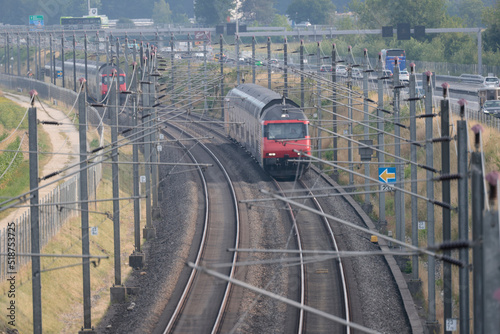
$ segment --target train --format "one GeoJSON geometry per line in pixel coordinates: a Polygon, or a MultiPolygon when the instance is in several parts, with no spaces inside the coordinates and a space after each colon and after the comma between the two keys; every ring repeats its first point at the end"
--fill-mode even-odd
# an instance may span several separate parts
{"type": "MultiPolygon", "coordinates": [[[[118,75],[119,91],[122,92],[127,90],[126,79],[127,81],[126,75],[123,68],[119,68],[113,63],[98,62],[92,61],[88,61],[87,66],[87,91],[89,100],[96,102],[102,102],[107,98],[108,92],[108,88],[110,84],[110,79],[115,69],[118,75]]],[[[73,60],[64,61],[65,79],[66,87],[70,88],[74,88],[74,74],[73,76],[74,67],[73,60]]],[[[77,59],[75,62],[77,86],[78,88],[78,81],[81,77],[85,78],[85,62],[81,59],[77,59]]],[[[60,77],[62,73],[62,61],[55,61],[55,68],[56,76],[60,77]]],[[[45,71],[45,75],[49,76],[53,75],[51,72],[51,66],[49,62],[44,67],[45,71]]],[[[123,94],[120,94],[120,101],[123,101],[124,97],[123,94]]]]}
{"type": "Polygon", "coordinates": [[[287,180],[299,178],[309,169],[310,159],[304,158],[303,153],[311,154],[311,141],[308,126],[309,122],[306,115],[294,101],[262,86],[248,83],[239,85],[229,91],[225,97],[224,110],[225,130],[227,135],[242,146],[256,159],[260,166],[274,178],[280,180],[287,180]]]}

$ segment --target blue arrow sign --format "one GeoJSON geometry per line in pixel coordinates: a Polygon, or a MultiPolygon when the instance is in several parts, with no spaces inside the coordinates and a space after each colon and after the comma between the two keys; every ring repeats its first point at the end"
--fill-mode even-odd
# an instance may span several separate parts
{"type": "Polygon", "coordinates": [[[396,167],[379,167],[379,179],[381,182],[388,183],[395,183],[396,181],[396,167]]]}

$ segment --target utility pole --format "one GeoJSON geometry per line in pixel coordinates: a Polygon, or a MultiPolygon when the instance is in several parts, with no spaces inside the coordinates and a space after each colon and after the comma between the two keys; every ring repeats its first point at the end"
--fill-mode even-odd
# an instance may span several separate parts
{"type": "MultiPolygon", "coordinates": [[[[364,116],[364,143],[369,144],[371,147],[372,142],[369,138],[369,117],[368,100],[369,96],[368,91],[368,58],[367,49],[364,49],[363,74],[363,92],[364,100],[363,104],[364,116]]],[[[370,191],[369,179],[370,175],[370,164],[366,163],[364,167],[365,169],[365,191],[366,191],[364,204],[363,209],[368,213],[372,211],[372,208],[369,191],[370,191]]]]}
{"type": "Polygon", "coordinates": [[[256,75],[255,54],[255,49],[256,43],[255,36],[253,36],[252,39],[252,83],[256,84],[255,83],[256,79],[256,75]]]}
{"type": "Polygon", "coordinates": [[[220,71],[221,80],[220,85],[220,91],[221,111],[221,119],[225,120],[224,119],[224,68],[223,63],[224,65],[223,58],[223,36],[224,35],[220,34],[220,42],[219,40],[220,46],[220,55],[219,53],[220,71]]]}
{"type": "MultiPolygon", "coordinates": [[[[425,112],[427,117],[425,119],[426,145],[426,165],[428,169],[426,173],[427,180],[430,180],[434,177],[432,169],[434,164],[433,161],[433,145],[429,142],[433,137],[433,114],[432,99],[433,95],[432,74],[429,70],[424,76],[425,96],[425,112]]],[[[435,258],[429,255],[428,260],[428,311],[427,328],[430,333],[440,333],[440,327],[439,323],[436,319],[436,307],[435,284],[435,258]]],[[[431,181],[427,182],[426,192],[428,200],[427,205],[427,223],[428,227],[427,236],[427,242],[428,246],[433,246],[435,242],[434,211],[434,204],[430,201],[434,201],[434,183],[431,181]]]]}
{"type": "Polygon", "coordinates": [[[288,54],[288,49],[287,51],[288,46],[287,42],[287,38],[285,38],[284,43],[284,94],[282,94],[286,97],[288,97],[288,54]]]}
{"type": "MultiPolygon", "coordinates": [[[[416,81],[415,64],[411,62],[410,67],[409,90],[410,118],[410,142],[412,143],[410,147],[410,158],[412,162],[410,169],[411,169],[411,193],[416,194],[418,193],[417,157],[417,152],[416,135],[417,131],[416,116],[416,102],[419,98],[416,98],[416,81]]],[[[412,244],[413,246],[418,247],[418,202],[416,196],[411,196],[411,212],[412,244]]],[[[413,286],[412,291],[420,291],[421,285],[421,281],[419,278],[419,255],[412,255],[412,277],[410,281],[410,285],[413,286]]]]}
{"type": "Polygon", "coordinates": [[[483,212],[483,265],[483,294],[483,333],[497,333],[500,326],[500,254],[500,235],[498,203],[499,185],[499,179],[500,173],[495,171],[488,174],[486,178],[489,184],[489,208],[483,212]]]}
{"type": "MultiPolygon", "coordinates": [[[[384,100],[383,87],[384,83],[383,72],[383,64],[381,54],[380,52],[378,56],[377,69],[377,86],[378,98],[377,111],[378,121],[377,126],[379,131],[377,140],[378,142],[378,149],[382,150],[377,152],[377,155],[379,164],[379,168],[385,167],[385,155],[381,151],[383,151],[385,146],[384,140],[385,125],[383,121],[384,119],[384,114],[382,110],[384,109],[384,100]]],[[[379,194],[379,227],[381,231],[386,231],[387,223],[386,219],[385,198],[385,192],[381,191],[379,194]]]]}
{"type": "MultiPolygon", "coordinates": [[[[317,79],[317,102],[316,100],[317,105],[316,108],[318,120],[317,135],[318,139],[317,143],[318,151],[318,158],[321,159],[322,157],[321,151],[322,147],[321,136],[321,128],[320,130],[321,124],[321,81],[317,79]]],[[[320,44],[321,43],[317,42],[317,75],[321,77],[321,71],[320,73],[321,65],[321,49],[320,44]]],[[[322,168],[322,164],[319,164],[319,167],[322,168]]]]}
{"type": "MultiPolygon", "coordinates": [[[[336,45],[334,42],[332,45],[332,52],[331,56],[332,64],[332,74],[331,78],[332,82],[332,123],[334,135],[333,136],[333,161],[338,161],[337,143],[338,139],[336,134],[338,130],[337,129],[337,72],[336,74],[337,61],[336,57],[337,53],[336,49],[336,45]]],[[[338,169],[335,165],[333,168],[333,179],[338,183],[339,175],[338,169]]],[[[302,40],[301,43],[302,46],[302,40]]]]}
{"type": "MultiPolygon", "coordinates": [[[[136,73],[131,83],[132,98],[133,114],[132,113],[133,129],[132,137],[133,145],[133,185],[134,207],[134,251],[129,257],[129,265],[133,268],[143,268],[145,260],[145,255],[141,250],[140,212],[140,201],[139,178],[139,155],[138,148],[140,143],[137,126],[138,122],[137,99],[138,95],[137,88],[137,81],[138,73],[136,73]]],[[[138,65],[134,62],[133,65],[133,71],[135,72],[138,65]]]]}
{"type": "Polygon", "coordinates": [[[65,61],[64,44],[64,33],[61,37],[61,59],[62,65],[61,63],[62,75],[62,87],[65,88],[65,61]]]}
{"type": "Polygon", "coordinates": [[[240,60],[239,45],[239,38],[238,34],[236,34],[235,39],[236,57],[236,67],[237,81],[237,85],[240,85],[240,79],[241,81],[240,74],[240,63],[239,58],[240,60]]]}
{"type": "MultiPolygon", "coordinates": [[[[448,319],[452,320],[452,280],[451,263],[444,261],[443,264],[443,279],[444,301],[444,323],[447,324],[448,319]]],[[[449,116],[448,83],[442,84],[443,90],[443,100],[441,100],[441,135],[444,139],[449,137],[449,129],[450,125],[449,116]]],[[[450,175],[450,146],[449,141],[446,140],[441,143],[441,158],[442,164],[441,171],[442,175],[450,175]]],[[[443,231],[443,242],[447,242],[451,241],[451,212],[449,209],[442,207],[443,231]]],[[[450,180],[442,180],[442,202],[449,205],[451,203],[450,180]]],[[[451,250],[445,250],[443,255],[451,256],[451,250]]],[[[446,328],[446,324],[445,326],[445,333],[452,333],[446,328]]]]}
{"type": "Polygon", "coordinates": [[[271,41],[270,37],[268,37],[267,42],[267,56],[268,62],[267,62],[268,80],[268,89],[271,89],[271,63],[270,65],[271,57],[271,41]]]}
{"type": "MultiPolygon", "coordinates": [[[[398,58],[395,58],[393,79],[394,93],[393,103],[394,105],[394,117],[395,124],[394,128],[395,138],[395,155],[400,158],[401,156],[401,146],[400,142],[401,130],[399,125],[400,121],[400,89],[402,88],[400,84],[399,73],[400,71],[398,58]]],[[[396,189],[395,194],[395,204],[396,226],[396,236],[398,241],[405,241],[405,212],[404,193],[396,189]]],[[[404,188],[404,171],[401,164],[402,160],[401,159],[396,159],[396,172],[397,188],[404,188]]]]}
{"type": "Polygon", "coordinates": [[[481,135],[484,130],[480,124],[476,124],[472,129],[474,133],[474,152],[471,153],[471,193],[475,195],[471,197],[472,219],[472,233],[474,245],[473,248],[473,310],[474,326],[473,324],[474,333],[484,334],[483,313],[483,295],[484,297],[483,287],[483,222],[482,218],[483,214],[485,199],[484,179],[481,146],[481,135]]]}
{"type": "Polygon", "coordinates": [[[118,76],[116,70],[113,70],[112,83],[110,86],[110,96],[108,105],[108,109],[110,114],[111,139],[112,149],[111,153],[112,157],[112,186],[113,208],[113,228],[114,250],[114,268],[115,280],[113,285],[110,289],[110,297],[112,303],[120,302],[124,302],[126,297],[126,287],[122,285],[121,276],[121,255],[120,232],[120,214],[119,191],[118,138],[118,122],[119,88],[118,76]]]}
{"type": "Polygon", "coordinates": [[[300,77],[301,97],[301,105],[300,103],[301,108],[305,108],[305,95],[304,88],[305,90],[304,71],[304,49],[303,40],[301,40],[300,43],[299,56],[300,54],[300,77]]]}
{"type": "Polygon", "coordinates": [[[76,86],[77,88],[76,81],[76,38],[74,33],[73,35],[73,89],[76,93],[76,86]]]}
{"type": "MultiPolygon", "coordinates": [[[[351,61],[352,57],[351,50],[352,52],[352,47],[348,45],[348,81],[347,85],[348,91],[348,117],[351,121],[353,119],[352,100],[352,65],[351,61]]],[[[348,151],[349,171],[350,169],[349,176],[349,186],[352,186],[354,184],[353,165],[353,158],[352,141],[353,133],[352,122],[348,122],[348,151]]],[[[348,188],[352,191],[351,187],[348,188]]]]}
{"type": "MultiPolygon", "coordinates": [[[[40,234],[39,229],[39,193],[38,189],[39,185],[38,172],[38,149],[37,126],[38,122],[37,117],[37,110],[34,106],[35,96],[39,94],[34,90],[30,91],[31,98],[31,108],[29,108],[28,123],[29,121],[29,159],[30,171],[29,175],[30,179],[30,192],[31,196],[30,201],[31,244],[31,254],[40,254],[40,249],[39,238],[40,234]]],[[[41,288],[40,256],[32,256],[32,292],[33,314],[33,334],[42,334],[42,311],[41,288]]]]}
{"type": "MultiPolygon", "coordinates": [[[[462,177],[458,181],[458,210],[459,240],[469,242],[469,217],[468,200],[469,196],[468,191],[468,176],[469,172],[468,167],[468,142],[467,123],[464,119],[465,113],[465,100],[459,100],[460,110],[460,114],[461,120],[457,121],[458,170],[458,174],[462,177]]],[[[469,252],[468,248],[461,248],[459,258],[464,265],[459,271],[460,331],[461,334],[466,334],[470,333],[470,328],[469,295],[470,291],[469,278],[469,252]]],[[[474,194],[474,196],[479,196],[479,194],[474,194]]]]}
{"type": "Polygon", "coordinates": [[[90,259],[84,256],[90,256],[89,235],[89,209],[88,196],[87,141],[87,122],[86,95],[84,87],[86,84],[86,80],[82,78],[80,80],[81,89],[78,98],[79,122],[80,163],[80,195],[82,246],[82,255],[85,257],[82,259],[83,283],[83,300],[84,322],[83,330],[78,333],[89,333],[89,330],[92,330],[91,313],[91,294],[90,271],[90,259]]]}
{"type": "MultiPolygon", "coordinates": [[[[146,195],[146,226],[143,230],[143,236],[147,241],[156,237],[155,229],[152,223],[151,187],[151,144],[149,135],[143,136],[144,146],[145,175],[146,181],[145,187],[146,195]]],[[[149,82],[150,78],[149,73],[149,57],[144,55],[142,70],[146,73],[145,77],[146,81],[141,81],[141,86],[143,94],[142,101],[143,101],[142,120],[142,125],[144,133],[148,134],[151,130],[151,115],[150,88],[149,82]]]]}

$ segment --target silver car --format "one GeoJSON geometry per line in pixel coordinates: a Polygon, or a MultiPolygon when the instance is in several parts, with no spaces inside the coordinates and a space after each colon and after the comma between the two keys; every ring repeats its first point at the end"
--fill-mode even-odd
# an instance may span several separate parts
{"type": "Polygon", "coordinates": [[[485,78],[483,83],[485,87],[499,87],[499,79],[496,77],[489,76],[485,78]]]}

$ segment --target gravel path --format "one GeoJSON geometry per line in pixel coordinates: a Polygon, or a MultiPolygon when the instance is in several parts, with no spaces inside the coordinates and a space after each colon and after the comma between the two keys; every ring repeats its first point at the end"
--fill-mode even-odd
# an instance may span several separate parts
{"type": "MultiPolygon", "coordinates": [[[[52,151],[60,154],[51,155],[47,164],[39,171],[39,175],[43,176],[59,170],[68,165],[73,164],[79,161],[78,156],[72,155],[64,155],[64,153],[71,154],[79,151],[79,133],[75,126],[70,124],[73,120],[67,117],[63,111],[52,108],[47,104],[43,103],[43,107],[41,107],[38,101],[34,104],[37,109],[38,120],[57,121],[64,123],[64,125],[54,126],[56,125],[41,125],[43,129],[47,134],[52,145],[52,151]]],[[[15,220],[29,210],[29,208],[19,208],[0,221],[0,229],[3,229],[10,222],[15,220]]],[[[5,93],[5,97],[25,108],[30,107],[29,101],[29,97],[9,93],[5,93]]],[[[39,197],[42,198],[49,193],[58,185],[55,183],[43,188],[39,190],[39,197]]],[[[75,167],[58,176],[59,177],[66,175],[70,172],[78,169],[75,167]]],[[[50,179],[40,182],[40,187],[54,180],[50,179]]]]}

